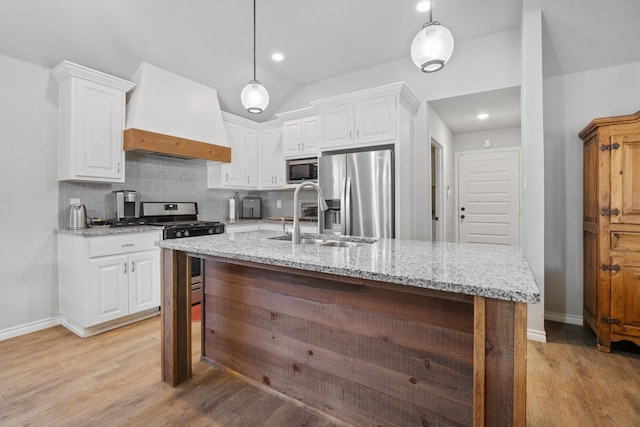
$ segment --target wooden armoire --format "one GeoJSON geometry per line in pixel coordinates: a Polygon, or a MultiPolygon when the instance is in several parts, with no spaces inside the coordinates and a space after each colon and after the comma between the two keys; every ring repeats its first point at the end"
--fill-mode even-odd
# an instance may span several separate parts
{"type": "Polygon", "coordinates": [[[584,143],[584,187],[583,216],[584,258],[584,324],[590,326],[597,335],[597,349],[609,353],[612,342],[627,340],[640,345],[640,112],[631,115],[595,119],[578,134],[584,143]]]}

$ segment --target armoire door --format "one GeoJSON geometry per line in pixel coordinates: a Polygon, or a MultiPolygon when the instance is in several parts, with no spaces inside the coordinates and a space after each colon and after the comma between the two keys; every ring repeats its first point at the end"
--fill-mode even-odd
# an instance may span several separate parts
{"type": "Polygon", "coordinates": [[[615,135],[611,137],[611,194],[610,209],[612,212],[611,219],[611,223],[628,224],[640,224],[640,132],[635,134],[619,135],[615,135]]]}

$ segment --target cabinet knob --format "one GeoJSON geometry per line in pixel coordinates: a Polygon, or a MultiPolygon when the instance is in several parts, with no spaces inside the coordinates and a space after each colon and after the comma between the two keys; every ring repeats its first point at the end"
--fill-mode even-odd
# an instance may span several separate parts
{"type": "Polygon", "coordinates": [[[352,131],[349,131],[349,139],[352,140],[352,131]]]}
{"type": "Polygon", "coordinates": [[[360,129],[356,130],[356,139],[359,139],[359,130],[360,129]]]}
{"type": "Polygon", "coordinates": [[[302,150],[300,151],[304,151],[305,150],[304,143],[302,143],[302,150]]]}
{"type": "Polygon", "coordinates": [[[460,215],[460,218],[463,219],[465,218],[465,215],[460,215]]]}
{"type": "Polygon", "coordinates": [[[131,272],[133,273],[135,270],[135,265],[133,261],[131,263],[131,272]]]}
{"type": "Polygon", "coordinates": [[[127,268],[128,266],[126,261],[124,264],[124,273],[127,274],[127,268]]]}
{"type": "Polygon", "coordinates": [[[225,181],[228,181],[229,177],[228,179],[228,173],[226,173],[225,176],[225,181]]]}

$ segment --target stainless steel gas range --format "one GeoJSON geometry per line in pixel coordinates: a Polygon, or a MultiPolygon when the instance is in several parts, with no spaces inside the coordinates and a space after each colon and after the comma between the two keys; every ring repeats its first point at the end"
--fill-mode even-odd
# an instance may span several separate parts
{"type": "MultiPolygon", "coordinates": [[[[154,225],[163,226],[163,239],[172,239],[217,234],[223,234],[225,230],[224,224],[216,221],[197,221],[198,210],[196,202],[181,202],[177,203],[169,202],[141,202],[141,217],[150,225],[154,225]]],[[[196,304],[201,302],[202,289],[202,259],[192,257],[191,268],[191,290],[192,304],[196,304]]]]}

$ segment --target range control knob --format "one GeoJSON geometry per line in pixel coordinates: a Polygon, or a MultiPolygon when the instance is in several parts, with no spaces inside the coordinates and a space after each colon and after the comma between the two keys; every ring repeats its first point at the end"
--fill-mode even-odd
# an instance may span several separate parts
{"type": "Polygon", "coordinates": [[[189,236],[189,231],[187,230],[184,231],[184,235],[185,237],[189,236]]]}
{"type": "Polygon", "coordinates": [[[176,237],[178,238],[182,237],[182,232],[178,231],[176,233],[176,237]]]}
{"type": "Polygon", "coordinates": [[[215,230],[213,228],[209,228],[208,230],[208,234],[214,234],[215,230]]]}

